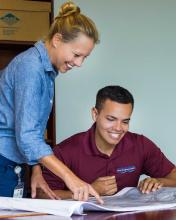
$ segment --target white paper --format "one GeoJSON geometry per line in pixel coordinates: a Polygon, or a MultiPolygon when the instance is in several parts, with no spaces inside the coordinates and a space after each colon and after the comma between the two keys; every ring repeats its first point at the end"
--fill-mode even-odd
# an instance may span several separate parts
{"type": "Polygon", "coordinates": [[[74,214],[82,214],[84,210],[91,211],[114,211],[118,212],[135,211],[142,211],[162,209],[171,208],[176,207],[176,187],[164,187],[159,190],[152,192],[148,194],[142,194],[137,188],[133,187],[129,187],[122,190],[118,193],[116,195],[103,197],[104,205],[98,205],[93,197],[89,202],[84,202],[68,200],[53,200],[35,199],[13,198],[4,197],[0,197],[0,209],[9,209],[13,210],[17,209],[45,213],[51,214],[68,217],[74,214]]]}
{"type": "Polygon", "coordinates": [[[20,198],[0,197],[0,209],[19,210],[32,211],[36,212],[45,213],[63,216],[71,216],[74,212],[74,210],[77,210],[80,215],[81,213],[82,207],[81,205],[85,202],[74,201],[60,200],[40,199],[32,199],[20,198]]]}

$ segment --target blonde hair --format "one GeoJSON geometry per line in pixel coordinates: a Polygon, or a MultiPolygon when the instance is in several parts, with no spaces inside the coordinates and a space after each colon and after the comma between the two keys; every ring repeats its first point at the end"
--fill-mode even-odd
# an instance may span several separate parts
{"type": "Polygon", "coordinates": [[[56,16],[54,21],[51,26],[48,35],[46,36],[46,40],[51,41],[52,37],[57,33],[61,34],[62,36],[62,41],[64,42],[68,42],[75,39],[77,36],[78,38],[79,33],[83,33],[84,34],[92,39],[93,39],[94,43],[99,43],[99,36],[95,23],[88,17],[82,14],[80,8],[77,6],[71,1],[67,1],[61,6],[59,11],[58,16],[56,16]]]}

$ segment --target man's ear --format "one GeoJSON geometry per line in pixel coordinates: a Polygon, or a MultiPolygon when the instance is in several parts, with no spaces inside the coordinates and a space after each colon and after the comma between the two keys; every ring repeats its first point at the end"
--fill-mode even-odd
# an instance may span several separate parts
{"type": "Polygon", "coordinates": [[[93,121],[96,122],[97,116],[98,116],[98,112],[96,108],[94,106],[91,111],[93,121]]]}
{"type": "Polygon", "coordinates": [[[58,33],[57,33],[53,36],[52,41],[52,46],[55,48],[57,48],[59,44],[62,40],[62,35],[58,33]]]}

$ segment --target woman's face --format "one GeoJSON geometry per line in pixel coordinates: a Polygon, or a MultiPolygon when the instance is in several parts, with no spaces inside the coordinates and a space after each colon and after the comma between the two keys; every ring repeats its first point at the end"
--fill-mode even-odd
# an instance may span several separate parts
{"type": "Polygon", "coordinates": [[[71,41],[67,42],[63,42],[61,37],[56,36],[52,41],[52,52],[50,53],[51,61],[52,63],[59,72],[64,73],[76,66],[76,67],[80,67],[87,56],[89,56],[94,47],[94,43],[93,39],[92,39],[81,33],[80,33],[77,38],[71,41]]]}

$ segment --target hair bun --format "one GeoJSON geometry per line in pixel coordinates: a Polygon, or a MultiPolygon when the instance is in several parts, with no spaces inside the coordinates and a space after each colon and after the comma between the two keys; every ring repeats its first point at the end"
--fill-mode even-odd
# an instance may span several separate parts
{"type": "Polygon", "coordinates": [[[80,12],[80,8],[73,3],[74,2],[69,1],[69,2],[64,3],[61,7],[59,11],[59,13],[58,17],[64,17],[68,16],[72,14],[79,14],[80,12]]]}

